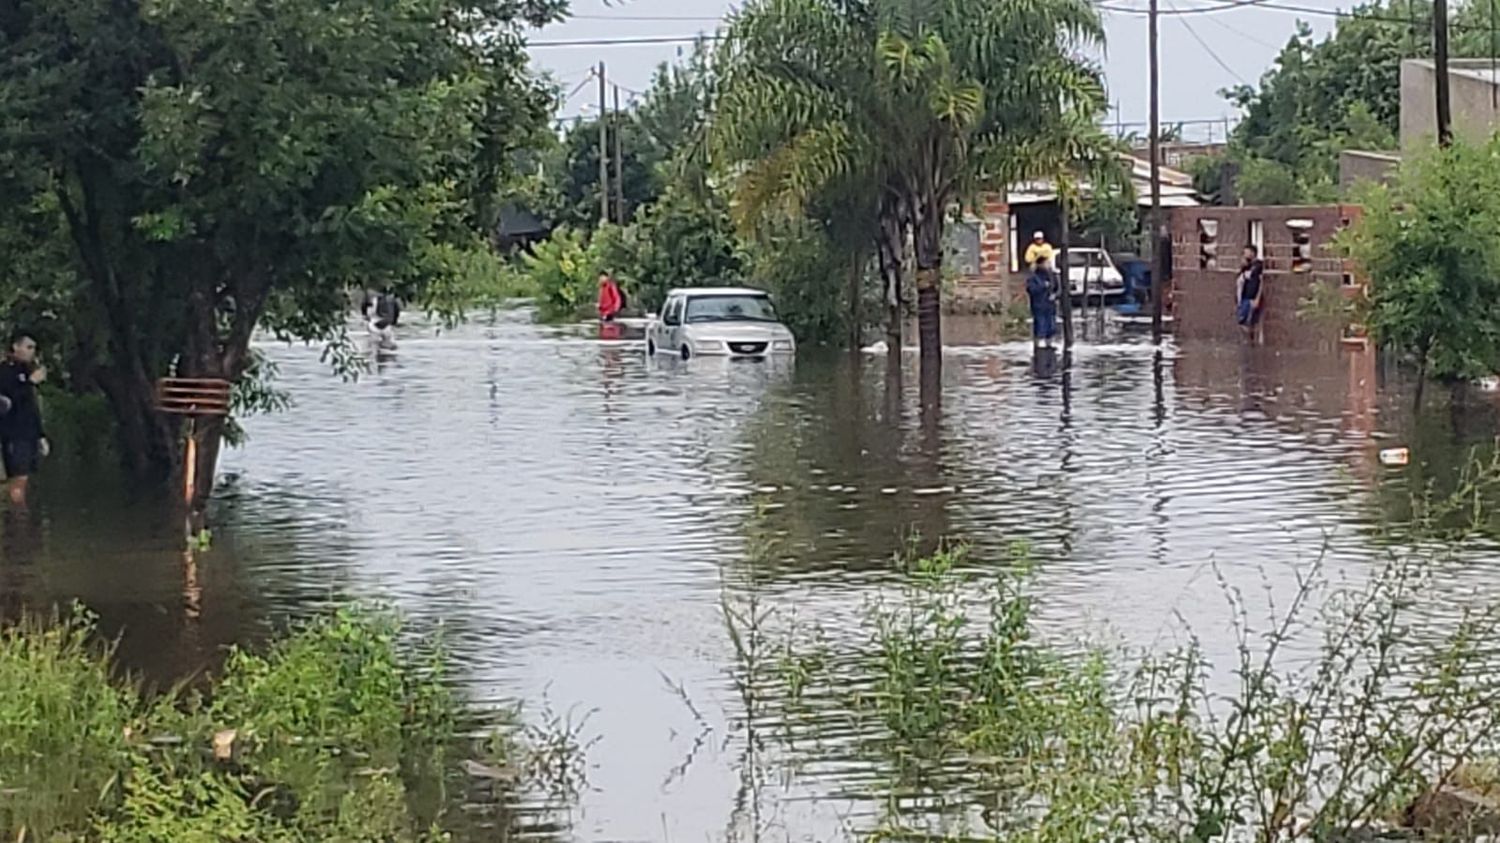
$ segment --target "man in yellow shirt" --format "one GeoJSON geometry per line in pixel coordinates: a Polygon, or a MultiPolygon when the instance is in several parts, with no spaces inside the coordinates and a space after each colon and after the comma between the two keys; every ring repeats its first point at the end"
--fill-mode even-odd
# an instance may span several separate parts
{"type": "Polygon", "coordinates": [[[1033,241],[1027,248],[1024,255],[1024,261],[1027,266],[1034,267],[1040,261],[1044,262],[1050,267],[1055,255],[1055,250],[1047,241],[1045,235],[1042,231],[1036,231],[1033,236],[1033,241]]]}

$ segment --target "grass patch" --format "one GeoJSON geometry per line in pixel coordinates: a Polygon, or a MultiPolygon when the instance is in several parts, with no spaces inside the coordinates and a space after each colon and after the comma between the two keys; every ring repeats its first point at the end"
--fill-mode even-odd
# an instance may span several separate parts
{"type": "Polygon", "coordinates": [[[482,825],[487,839],[506,839],[509,797],[528,788],[527,776],[547,774],[551,762],[577,769],[578,759],[558,753],[556,739],[534,753],[529,743],[548,736],[523,733],[511,717],[487,730],[449,691],[441,650],[412,643],[388,615],[346,609],[306,625],[263,652],[233,650],[220,674],[201,690],[145,695],[135,683],[115,678],[109,649],[98,644],[90,619],[80,614],[49,624],[26,622],[0,633],[0,746],[0,828],[11,840],[196,841],[416,841],[464,839],[482,825]],[[485,791],[481,810],[475,810],[476,791],[485,791]]]}

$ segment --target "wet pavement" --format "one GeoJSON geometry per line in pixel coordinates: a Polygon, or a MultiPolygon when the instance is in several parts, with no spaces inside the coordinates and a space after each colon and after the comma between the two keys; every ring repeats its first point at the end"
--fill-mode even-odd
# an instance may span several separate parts
{"type": "MultiPolygon", "coordinates": [[[[122,659],[156,680],[192,675],[228,643],[253,638],[330,603],[362,598],[396,605],[419,631],[443,627],[467,694],[480,703],[522,699],[533,716],[572,719],[590,737],[588,790],[566,811],[567,837],[580,840],[830,839],[871,812],[867,781],[835,757],[808,769],[768,771],[755,730],[775,726],[746,708],[732,681],[737,663],[720,607],[749,595],[783,618],[815,619],[834,644],[855,630],[868,601],[898,579],[890,560],[905,546],[948,537],[972,544],[971,565],[1001,565],[1019,540],[1033,554],[1046,631],[1149,646],[1170,642],[1186,622],[1219,658],[1234,648],[1215,566],[1231,583],[1276,596],[1295,587],[1291,564],[1327,552],[1330,572],[1356,580],[1381,554],[1373,527],[1404,512],[1412,490],[1443,483],[1496,433],[1495,407],[1482,398],[1412,416],[1402,391],[1383,387],[1373,359],[1335,349],[1290,353],[1233,343],[1156,349],[1141,335],[1115,335],[1063,357],[1022,343],[958,346],[946,357],[940,405],[920,401],[914,357],[892,372],[884,357],[808,352],[794,363],[646,360],[637,342],[583,327],[541,327],[512,311],[451,330],[405,327],[398,352],[357,383],[334,378],[314,348],[267,345],[296,408],[248,421],[249,443],[224,457],[213,548],[186,568],[177,529],[158,508],[76,465],[44,479],[31,517],[6,518],[0,588],[9,607],[79,597],[122,633],[122,659]],[[1380,468],[1375,453],[1389,443],[1412,444],[1417,464],[1399,473],[1380,468]]],[[[1493,590],[1494,561],[1476,544],[1476,560],[1433,579],[1459,603],[1493,590]]],[[[985,323],[953,323],[949,338],[981,342],[985,323]]]]}

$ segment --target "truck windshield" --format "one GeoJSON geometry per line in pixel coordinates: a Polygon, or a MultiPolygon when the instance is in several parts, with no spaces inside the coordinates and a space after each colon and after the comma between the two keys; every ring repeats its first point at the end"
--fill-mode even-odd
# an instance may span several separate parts
{"type": "Polygon", "coordinates": [[[735,321],[774,322],[779,321],[769,298],[763,295],[736,294],[693,296],[688,299],[686,317],[688,323],[735,321]]]}

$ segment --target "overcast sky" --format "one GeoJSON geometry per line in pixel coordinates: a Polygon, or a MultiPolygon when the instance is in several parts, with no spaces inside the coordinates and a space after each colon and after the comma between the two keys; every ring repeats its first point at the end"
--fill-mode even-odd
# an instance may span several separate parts
{"type": "MultiPolygon", "coordinates": [[[[1161,0],[1162,115],[1165,122],[1220,119],[1235,113],[1217,92],[1241,82],[1256,83],[1293,31],[1299,17],[1308,21],[1320,36],[1330,30],[1334,18],[1262,6],[1172,16],[1174,10],[1222,6],[1230,0],[1161,0]]],[[[610,0],[572,0],[572,18],[536,33],[534,41],[668,37],[714,31],[720,18],[737,3],[728,0],[610,0]]],[[[553,72],[569,91],[586,78],[590,65],[604,59],[611,78],[626,89],[644,90],[659,62],[672,60],[687,46],[670,44],[531,47],[536,64],[553,72]]],[[[1110,120],[1143,121],[1147,118],[1147,28],[1145,16],[1105,11],[1108,42],[1103,56],[1110,96],[1120,110],[1110,120]]],[[[565,118],[579,114],[598,92],[590,88],[571,98],[558,113],[565,118]]],[[[1332,11],[1341,7],[1337,0],[1276,0],[1279,4],[1332,11]]],[[[1109,6],[1145,9],[1146,0],[1110,0],[1109,6]]],[[[1207,127],[1189,127],[1189,136],[1200,137],[1207,127]]]]}

